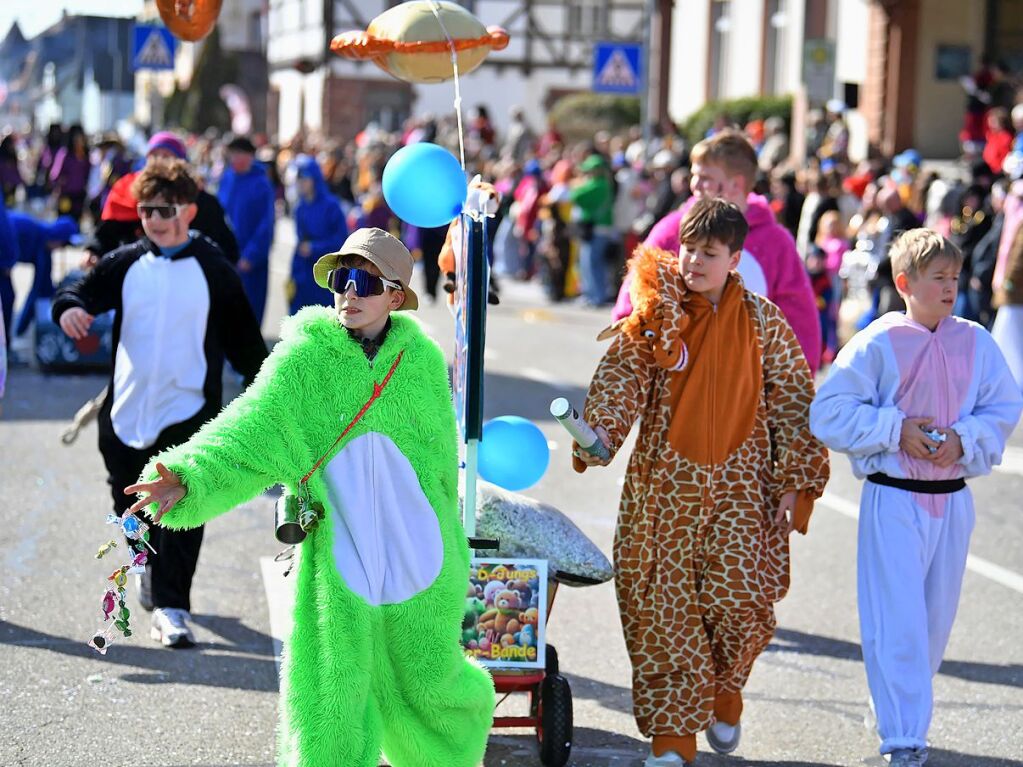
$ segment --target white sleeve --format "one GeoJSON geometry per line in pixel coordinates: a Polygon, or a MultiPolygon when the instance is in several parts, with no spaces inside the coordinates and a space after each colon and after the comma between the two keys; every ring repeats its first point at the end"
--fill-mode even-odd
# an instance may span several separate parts
{"type": "Polygon", "coordinates": [[[964,454],[960,461],[966,476],[986,475],[1001,461],[1007,439],[1014,429],[1023,408],[1023,396],[1000,351],[990,335],[985,330],[978,330],[978,349],[975,373],[978,377],[978,387],[974,407],[971,413],[961,418],[951,427],[960,437],[964,454]]]}
{"type": "Polygon", "coordinates": [[[895,406],[882,406],[879,386],[883,369],[883,355],[872,338],[857,343],[855,339],[840,352],[830,370],[827,378],[819,389],[810,409],[810,428],[814,435],[831,449],[860,458],[867,458],[882,453],[894,453],[898,451],[904,414],[895,406]]]}

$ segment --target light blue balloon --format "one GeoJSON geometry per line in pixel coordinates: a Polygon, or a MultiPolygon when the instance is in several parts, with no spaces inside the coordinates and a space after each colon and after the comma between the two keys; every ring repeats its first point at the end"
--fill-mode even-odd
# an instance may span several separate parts
{"type": "Polygon", "coordinates": [[[516,416],[502,416],[491,420],[484,425],[478,453],[478,474],[485,480],[508,490],[517,491],[530,487],[542,478],[548,466],[550,455],[546,437],[537,426],[527,419],[516,416]]]}
{"type": "Polygon", "coordinates": [[[382,177],[382,191],[388,206],[402,220],[419,227],[436,227],[446,225],[461,213],[467,194],[467,180],[457,158],[443,147],[427,142],[418,142],[399,149],[386,163],[382,177]]]}

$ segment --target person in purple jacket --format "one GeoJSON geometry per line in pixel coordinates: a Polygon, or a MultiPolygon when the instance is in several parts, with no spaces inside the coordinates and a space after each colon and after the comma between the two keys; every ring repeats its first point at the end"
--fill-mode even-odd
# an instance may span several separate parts
{"type": "Polygon", "coordinates": [[[65,145],[56,153],[50,173],[50,177],[57,199],[58,215],[70,215],[76,222],[80,221],[83,212],[91,166],[89,150],[84,131],[80,125],[74,125],[69,129],[65,145]]]}
{"type": "MultiPolygon", "coordinates": [[[[808,276],[790,233],[776,222],[765,198],[751,193],[757,170],[757,156],[751,143],[738,131],[726,130],[698,143],[691,152],[691,188],[694,196],[681,207],[656,223],[644,243],[676,253],[679,249],[679,225],[684,214],[697,200],[707,197],[719,197],[738,206],[744,212],[749,228],[738,270],[747,289],[765,296],[779,307],[799,341],[811,371],[815,373],[820,364],[822,339],[815,299],[808,276]]],[[[616,321],[632,313],[632,305],[629,293],[631,278],[626,277],[611,316],[616,321]]]]}

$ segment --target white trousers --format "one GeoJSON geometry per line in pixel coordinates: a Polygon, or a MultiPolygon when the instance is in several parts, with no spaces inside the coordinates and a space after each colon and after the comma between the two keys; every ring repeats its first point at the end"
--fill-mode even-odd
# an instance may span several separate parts
{"type": "Polygon", "coordinates": [[[861,500],[858,542],[858,602],[862,647],[868,683],[876,712],[882,755],[900,748],[925,748],[933,708],[932,677],[937,673],[955,618],[974,519],[974,506],[969,488],[945,496],[944,515],[935,518],[915,502],[912,493],[866,481],[861,500]]]}

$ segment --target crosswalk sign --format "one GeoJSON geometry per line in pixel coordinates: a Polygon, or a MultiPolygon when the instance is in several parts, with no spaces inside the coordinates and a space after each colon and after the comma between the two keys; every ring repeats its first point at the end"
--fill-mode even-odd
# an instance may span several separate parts
{"type": "Polygon", "coordinates": [[[593,80],[592,91],[599,93],[610,93],[630,95],[637,95],[641,93],[642,85],[642,69],[641,65],[642,45],[637,43],[607,42],[599,42],[594,45],[593,65],[593,80]]]}
{"type": "Polygon", "coordinates": [[[134,41],[132,63],[134,70],[146,69],[157,70],[173,70],[176,41],[172,34],[165,27],[152,25],[134,25],[134,41]]]}

